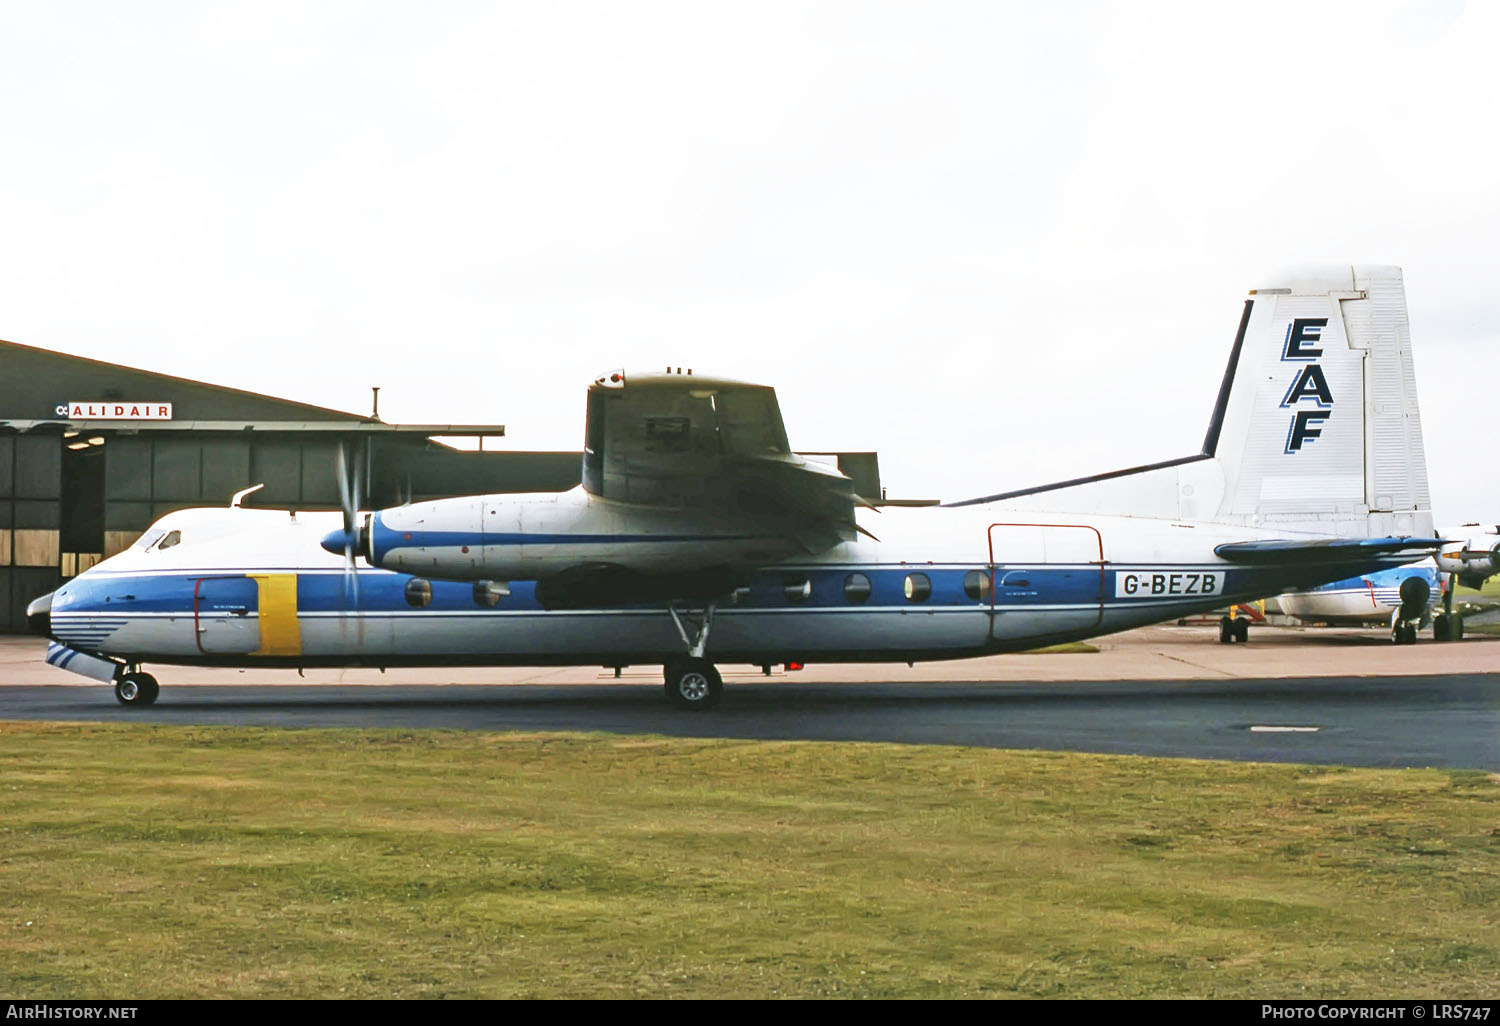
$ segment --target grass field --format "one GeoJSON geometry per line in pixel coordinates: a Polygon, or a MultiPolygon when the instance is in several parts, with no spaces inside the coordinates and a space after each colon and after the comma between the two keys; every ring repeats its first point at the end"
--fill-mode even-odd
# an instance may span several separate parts
{"type": "Polygon", "coordinates": [[[1500,622],[1496,622],[1493,614],[1500,610],[1500,575],[1487,580],[1480,590],[1459,586],[1455,593],[1455,602],[1466,619],[1465,632],[1493,636],[1500,635],[1500,622]]]}
{"type": "Polygon", "coordinates": [[[1494,997],[1500,979],[1500,781],[1482,772],[1358,770],[868,744],[773,743],[576,735],[0,724],[0,991],[11,997],[534,997],[1013,996],[1494,997]]]}

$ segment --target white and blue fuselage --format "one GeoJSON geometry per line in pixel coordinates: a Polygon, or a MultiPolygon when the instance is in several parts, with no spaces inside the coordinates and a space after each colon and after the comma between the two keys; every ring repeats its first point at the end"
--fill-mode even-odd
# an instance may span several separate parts
{"type": "MultiPolygon", "coordinates": [[[[1047,515],[1047,523],[1029,523],[1014,510],[981,507],[860,510],[860,523],[874,534],[806,558],[784,558],[735,575],[731,588],[716,603],[704,657],[717,661],[762,665],[795,661],[918,661],[1013,651],[1132,628],[1318,583],[1329,575],[1294,552],[1281,561],[1238,566],[1215,555],[1214,546],[1288,533],[1131,517],[1047,515]]],[[[544,608],[535,581],[450,581],[362,566],[352,571],[319,544],[340,522],[340,514],[236,509],[194,509],[168,514],[134,546],[65,583],[50,599],[50,636],[67,648],[132,666],[147,662],[241,666],[456,665],[619,665],[666,662],[684,651],[682,627],[665,602],[575,603],[568,608],[544,608]]],[[[544,540],[551,552],[569,545],[568,536],[554,532],[544,540]]],[[[1368,570],[1390,565],[1401,557],[1370,554],[1368,570]]]]}
{"type": "Polygon", "coordinates": [[[1430,617],[1431,609],[1442,601],[1446,588],[1446,582],[1435,561],[1430,559],[1412,565],[1369,572],[1360,576],[1332,582],[1296,592],[1281,595],[1278,600],[1283,612],[1303,620],[1331,623],[1389,623],[1404,604],[1401,589],[1406,581],[1416,579],[1426,584],[1426,599],[1423,603],[1424,620],[1430,617]]]}

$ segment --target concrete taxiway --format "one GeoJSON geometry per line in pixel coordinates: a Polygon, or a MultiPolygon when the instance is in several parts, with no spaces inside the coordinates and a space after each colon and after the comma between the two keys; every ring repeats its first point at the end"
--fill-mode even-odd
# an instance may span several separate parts
{"type": "Polygon", "coordinates": [[[1380,631],[1260,628],[1247,645],[1218,645],[1215,628],[1161,626],[1095,640],[1100,652],[1030,654],[930,664],[828,665],[766,679],[755,670],[727,667],[725,703],[711,714],[684,714],[665,705],[657,667],[630,668],[619,680],[597,668],[519,668],[427,670],[276,671],[149,667],[163,684],[160,702],[148,709],[125,710],[115,703],[111,689],[44,665],[37,639],[0,638],[0,719],[260,725],[600,731],[714,737],[904,742],[1373,766],[1437,766],[1500,771],[1500,638],[1473,638],[1457,643],[1395,647],[1380,631]]]}

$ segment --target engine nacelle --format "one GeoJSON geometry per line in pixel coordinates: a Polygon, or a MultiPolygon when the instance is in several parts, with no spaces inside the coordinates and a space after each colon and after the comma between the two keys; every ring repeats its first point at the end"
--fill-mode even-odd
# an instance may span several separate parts
{"type": "Polygon", "coordinates": [[[1500,572],[1500,540],[1494,528],[1476,530],[1477,525],[1468,525],[1456,531],[1444,532],[1444,536],[1462,539],[1442,548],[1436,557],[1438,568],[1445,574],[1458,574],[1461,583],[1468,587],[1479,588],[1487,578],[1500,572]]]}
{"type": "Polygon", "coordinates": [[[1401,581],[1399,595],[1401,603],[1399,614],[1401,621],[1420,621],[1427,612],[1432,589],[1424,576],[1410,576],[1401,581]]]}
{"type": "Polygon", "coordinates": [[[580,586],[570,580],[552,590],[560,605],[573,603],[592,590],[619,591],[622,581],[689,573],[708,567],[742,567],[774,562],[798,551],[798,541],[763,531],[754,522],[725,520],[699,511],[652,508],[600,499],[577,487],[570,492],[465,497],[412,504],[383,510],[362,519],[359,533],[352,540],[337,530],[323,540],[323,547],[338,554],[350,545],[373,565],[388,570],[450,580],[542,581],[581,569],[611,568],[610,572],[583,574],[580,586]]]}

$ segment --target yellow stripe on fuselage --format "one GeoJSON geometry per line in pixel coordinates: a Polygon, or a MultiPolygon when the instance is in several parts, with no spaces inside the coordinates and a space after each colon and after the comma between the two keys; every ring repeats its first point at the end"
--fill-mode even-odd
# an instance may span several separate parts
{"type": "Polygon", "coordinates": [[[251,654],[271,656],[300,655],[302,650],[297,608],[297,575],[293,573],[252,575],[258,584],[260,640],[262,646],[251,654]]]}

